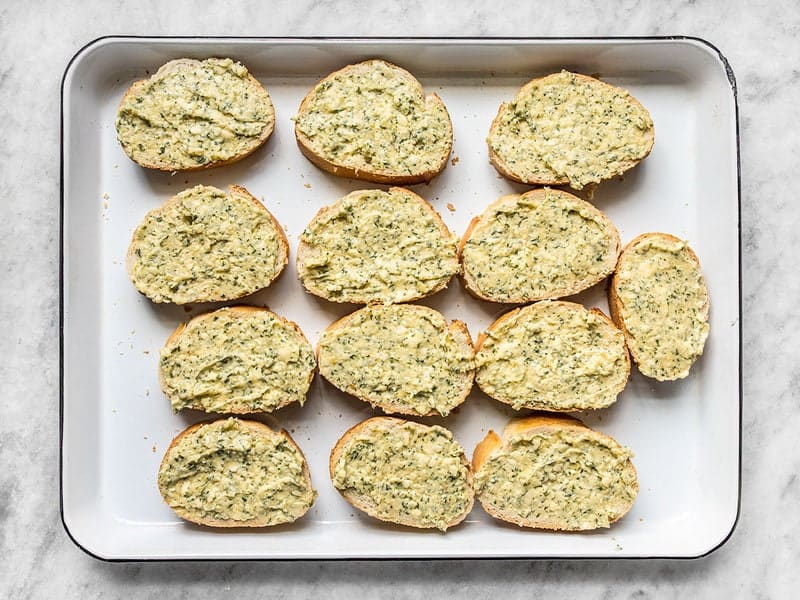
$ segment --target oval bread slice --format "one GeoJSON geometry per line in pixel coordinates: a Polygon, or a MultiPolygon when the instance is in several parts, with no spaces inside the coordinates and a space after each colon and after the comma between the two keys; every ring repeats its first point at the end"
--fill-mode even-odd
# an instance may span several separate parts
{"type": "Polygon", "coordinates": [[[449,431],[439,426],[429,426],[392,417],[374,417],[361,422],[347,431],[332,450],[330,460],[330,474],[334,485],[348,502],[356,508],[379,520],[417,528],[437,528],[443,531],[461,522],[472,509],[474,495],[472,472],[463,450],[449,431]]]}
{"type": "Polygon", "coordinates": [[[280,225],[268,210],[243,187],[232,185],[227,193],[212,186],[199,186],[186,190],[171,198],[162,206],[149,212],[135,231],[127,255],[127,268],[130,279],[139,291],[156,303],[172,302],[177,304],[231,300],[243,297],[266,287],[278,277],[288,262],[288,242],[280,225]]]}
{"type": "Polygon", "coordinates": [[[623,250],[609,288],[609,304],[612,317],[624,333],[629,350],[642,375],[662,381],[685,378],[698,357],[702,355],[709,330],[709,296],[698,258],[685,241],[664,233],[648,233],[639,236],[627,244],[623,250]]]}
{"type": "Polygon", "coordinates": [[[603,213],[587,202],[564,191],[545,188],[530,191],[520,195],[506,195],[494,202],[479,216],[473,219],[459,246],[463,280],[467,290],[478,298],[495,302],[518,303],[557,298],[575,294],[601,281],[613,271],[620,251],[620,240],[616,227],[603,213]]]}
{"type": "Polygon", "coordinates": [[[627,382],[630,371],[630,361],[622,334],[598,308],[588,310],[579,304],[561,301],[543,301],[507,313],[494,322],[487,331],[479,336],[476,346],[476,383],[486,394],[518,410],[524,408],[560,412],[604,408],[614,403],[627,382]]]}
{"type": "Polygon", "coordinates": [[[635,166],[650,153],[654,140],[653,122],[647,110],[625,90],[586,76],[565,71],[534,79],[522,87],[511,102],[502,104],[491,126],[487,139],[490,161],[503,176],[525,184],[564,185],[577,189],[618,176],[635,166]]]}
{"type": "Polygon", "coordinates": [[[436,94],[425,96],[421,84],[406,70],[381,60],[370,60],[347,66],[329,75],[317,84],[304,98],[295,119],[295,134],[300,151],[318,167],[334,175],[379,183],[400,185],[428,182],[445,168],[452,146],[453,135],[451,122],[444,104],[436,94]]]}
{"type": "Polygon", "coordinates": [[[314,502],[317,493],[312,487],[308,465],[302,452],[286,431],[277,432],[259,422],[230,418],[207,423],[199,423],[188,428],[174,439],[167,450],[159,468],[158,488],[165,501],[179,517],[191,522],[212,527],[263,527],[293,522],[305,514],[314,502]]]}
{"type": "Polygon", "coordinates": [[[320,374],[337,388],[389,413],[422,416],[438,415],[446,416],[466,399],[472,387],[474,372],[474,349],[466,325],[460,321],[447,322],[441,314],[428,307],[416,305],[376,305],[363,308],[335,322],[323,332],[317,347],[320,374]]]}
{"type": "Polygon", "coordinates": [[[365,190],[355,191],[319,211],[301,235],[297,255],[297,274],[308,292],[334,302],[371,303],[388,304],[416,300],[443,289],[459,269],[456,240],[433,207],[425,200],[407,189],[394,187],[387,190],[365,190]]]}
{"type": "Polygon", "coordinates": [[[268,93],[243,65],[228,58],[210,58],[202,61],[184,58],[167,62],[150,78],[136,82],[127,90],[120,103],[116,119],[117,137],[124,151],[131,159],[143,167],[167,171],[192,171],[229,164],[246,157],[266,142],[274,128],[275,118],[273,105],[268,93]]]}
{"type": "Polygon", "coordinates": [[[188,408],[209,412],[243,414],[258,412],[271,412],[295,402],[303,404],[314,374],[316,364],[312,347],[296,324],[280,317],[266,309],[246,306],[235,306],[196,316],[186,324],[181,324],[170,337],[160,352],[159,379],[161,387],[175,411],[188,408]]]}
{"type": "Polygon", "coordinates": [[[576,419],[565,416],[539,415],[511,421],[499,437],[493,430],[477,446],[473,456],[476,496],[487,513],[498,519],[524,527],[549,530],[582,531],[608,527],[629,511],[638,493],[638,482],[630,451],[620,445],[612,438],[589,428],[576,419]]]}

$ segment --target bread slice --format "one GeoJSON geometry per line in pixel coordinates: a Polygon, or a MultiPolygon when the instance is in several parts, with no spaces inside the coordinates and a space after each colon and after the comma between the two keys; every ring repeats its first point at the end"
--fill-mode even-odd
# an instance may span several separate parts
{"type": "Polygon", "coordinates": [[[613,438],[593,430],[574,418],[541,414],[509,422],[501,437],[491,430],[475,449],[472,461],[477,497],[486,512],[498,519],[524,527],[563,531],[582,531],[608,527],[628,513],[639,490],[636,471],[630,459],[631,452],[617,443],[613,438]]]}
{"type": "Polygon", "coordinates": [[[609,288],[609,304],[612,317],[623,332],[632,356],[642,374],[661,381],[685,378],[694,363],[702,354],[709,331],[709,296],[698,258],[686,242],[667,233],[647,233],[639,236],[627,244],[623,250],[609,288]]]}
{"type": "Polygon", "coordinates": [[[219,301],[237,299],[267,287],[281,274],[288,261],[288,242],[280,225],[270,212],[243,187],[231,185],[227,194],[216,187],[200,185],[182,192],[168,200],[164,205],[149,212],[135,231],[127,255],[127,268],[130,279],[139,291],[156,303],[172,302],[178,304],[219,301]]]}
{"type": "Polygon", "coordinates": [[[474,218],[461,240],[459,251],[465,288],[473,295],[481,299],[495,302],[518,303],[557,298],[575,294],[601,281],[613,271],[620,251],[620,240],[616,227],[603,213],[584,200],[561,190],[542,188],[524,193],[504,196],[494,202],[479,216],[474,218]]]}
{"type": "Polygon", "coordinates": [[[119,142],[127,155],[142,167],[166,171],[193,171],[233,163],[249,155],[265,143],[274,129],[275,117],[273,105],[268,93],[243,65],[228,58],[210,58],[203,61],[183,58],[168,62],[149,78],[134,83],[126,92],[121,100],[116,117],[116,129],[119,142]]]}
{"type": "Polygon", "coordinates": [[[517,409],[538,409],[559,412],[604,408],[614,403],[626,384],[630,373],[630,361],[622,334],[607,316],[595,308],[588,310],[579,304],[561,301],[544,301],[511,311],[498,319],[478,339],[476,346],[476,383],[486,394],[517,409]]]}
{"type": "Polygon", "coordinates": [[[425,96],[421,84],[406,70],[384,61],[374,59],[347,66],[325,77],[304,98],[295,117],[295,135],[300,151],[316,166],[334,175],[379,183],[399,185],[428,182],[445,168],[452,147],[453,133],[449,115],[441,99],[435,94],[425,96]]]}
{"type": "Polygon", "coordinates": [[[312,487],[308,465],[302,452],[286,431],[277,432],[259,422],[231,418],[192,425],[174,439],[165,453],[158,472],[158,488],[165,501],[179,517],[191,522],[212,527],[263,527],[293,522],[304,515],[314,503],[316,492],[312,487]]]}
{"type": "Polygon", "coordinates": [[[371,303],[388,304],[415,300],[442,290],[459,268],[456,240],[433,207],[425,200],[407,189],[394,187],[387,190],[365,190],[355,191],[319,211],[301,235],[297,253],[297,269],[299,278],[308,292],[334,302],[371,303]]]}
{"type": "Polygon", "coordinates": [[[356,508],[382,521],[423,529],[437,528],[443,531],[461,522],[472,509],[474,495],[472,474],[463,449],[449,431],[439,426],[429,426],[392,417],[374,417],[355,425],[343,435],[332,450],[330,458],[330,475],[334,485],[348,502],[356,508]]]}
{"type": "Polygon", "coordinates": [[[419,416],[447,415],[465,400],[471,390],[474,376],[474,351],[469,331],[462,321],[454,321],[448,325],[443,315],[431,308],[417,305],[376,305],[363,308],[336,321],[324,331],[316,347],[320,374],[337,388],[389,413],[419,416]]]}
{"type": "Polygon", "coordinates": [[[189,408],[208,412],[242,414],[274,411],[295,402],[303,404],[314,374],[316,364],[313,349],[297,325],[263,308],[235,305],[197,316],[177,327],[160,352],[159,382],[174,411],[189,408]]]}
{"type": "Polygon", "coordinates": [[[654,127],[649,112],[625,90],[586,76],[565,71],[529,81],[521,88],[511,103],[503,103],[491,125],[487,140],[490,161],[503,176],[523,184],[566,185],[578,189],[621,175],[644,159],[651,151],[654,141],[654,127]]]}

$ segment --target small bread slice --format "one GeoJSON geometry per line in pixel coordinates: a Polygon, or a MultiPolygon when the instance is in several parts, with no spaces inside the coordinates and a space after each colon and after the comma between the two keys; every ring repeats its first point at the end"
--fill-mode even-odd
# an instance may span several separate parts
{"type": "Polygon", "coordinates": [[[643,160],[651,151],[654,141],[654,126],[649,112],[625,90],[584,75],[563,71],[529,81],[521,88],[511,103],[503,103],[491,125],[487,140],[490,161],[503,176],[521,183],[547,185],[567,185],[578,190],[622,174],[643,160]]]}
{"type": "Polygon", "coordinates": [[[237,299],[269,286],[282,272],[288,261],[288,241],[280,225],[270,212],[243,187],[231,185],[227,194],[216,187],[198,185],[169,199],[164,205],[149,212],[134,232],[127,255],[128,274],[135,287],[154,302],[183,304],[237,299]]]}
{"type": "Polygon", "coordinates": [[[178,516],[190,522],[213,527],[264,527],[293,522],[304,515],[314,503],[316,492],[312,487],[308,465],[302,452],[286,431],[275,431],[260,422],[229,418],[191,426],[174,439],[165,453],[158,472],[158,486],[163,499],[178,516]]]}
{"type": "Polygon", "coordinates": [[[616,227],[604,214],[586,201],[561,190],[542,188],[519,194],[504,196],[494,202],[479,216],[474,218],[461,240],[459,250],[465,288],[473,295],[484,300],[509,303],[521,303],[570,296],[597,284],[613,271],[620,251],[620,239],[616,227]]]}
{"type": "Polygon", "coordinates": [[[627,244],[622,252],[608,292],[611,316],[624,333],[629,350],[641,373],[646,376],[661,381],[681,379],[688,375],[691,367],[702,354],[709,331],[709,294],[697,256],[685,241],[666,233],[647,233],[639,236],[627,244]]]}
{"type": "Polygon", "coordinates": [[[599,309],[587,309],[579,304],[561,301],[544,301],[511,311],[500,317],[478,339],[476,346],[476,383],[488,395],[518,410],[524,408],[561,412],[605,408],[614,403],[626,384],[630,373],[630,362],[623,335],[599,309]]]}
{"type": "Polygon", "coordinates": [[[233,163],[249,155],[265,143],[274,129],[275,117],[273,105],[268,93],[243,65],[228,58],[210,58],[203,61],[184,58],[168,62],[149,78],[135,82],[124,94],[117,112],[116,129],[119,142],[127,155],[142,167],[166,171],[194,171],[233,163]]]}
{"type": "Polygon", "coordinates": [[[501,437],[491,430],[475,449],[472,461],[477,497],[486,512],[498,519],[524,527],[560,531],[582,531],[608,527],[626,514],[632,506],[639,489],[636,471],[630,459],[632,453],[612,438],[589,428],[572,417],[541,414],[508,422],[501,437]]]}
{"type": "Polygon", "coordinates": [[[471,510],[474,498],[472,471],[463,449],[448,430],[439,426],[429,426],[393,417],[374,417],[355,425],[343,435],[332,450],[329,465],[332,482],[346,500],[356,508],[379,520],[406,526],[425,529],[437,528],[443,531],[461,522],[471,510]]]}
{"type": "Polygon", "coordinates": [[[347,66],[325,77],[304,98],[295,117],[295,135],[300,151],[316,166],[334,175],[385,184],[404,185],[429,181],[444,169],[452,148],[453,134],[451,121],[443,102],[435,93],[425,96],[421,84],[408,71],[382,60],[373,59],[347,66]]]}
{"type": "Polygon", "coordinates": [[[331,301],[367,304],[376,303],[388,304],[415,300],[442,290],[458,271],[457,242],[435,209],[424,199],[407,189],[394,187],[387,190],[363,190],[355,191],[319,211],[301,235],[297,253],[297,269],[299,278],[308,292],[331,301]]]}
{"type": "Polygon", "coordinates": [[[209,412],[241,414],[274,411],[295,402],[303,404],[314,374],[316,363],[312,347],[297,325],[263,308],[247,306],[227,307],[195,317],[175,330],[160,352],[159,377],[161,388],[175,411],[188,408],[209,412]]]}
{"type": "Polygon", "coordinates": [[[444,315],[423,305],[382,305],[365,307],[336,321],[323,332],[317,347],[320,374],[337,388],[389,413],[417,416],[447,415],[465,400],[472,387],[474,375],[474,350],[467,326],[462,321],[454,321],[448,325],[444,315]]]}

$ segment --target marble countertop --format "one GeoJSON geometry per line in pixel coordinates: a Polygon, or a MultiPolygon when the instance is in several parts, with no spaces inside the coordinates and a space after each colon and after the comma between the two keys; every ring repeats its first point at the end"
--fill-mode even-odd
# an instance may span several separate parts
{"type": "Polygon", "coordinates": [[[0,319],[6,351],[0,365],[0,552],[0,596],[12,598],[189,597],[305,597],[349,598],[365,592],[386,597],[451,596],[521,598],[536,594],[576,598],[729,597],[786,598],[800,585],[800,481],[796,433],[800,427],[800,367],[797,362],[800,322],[792,310],[800,290],[800,280],[792,263],[782,259],[800,247],[800,210],[788,192],[800,153],[800,137],[791,114],[800,95],[800,72],[795,64],[800,46],[800,9],[794,1],[738,3],[681,1],[616,3],[568,1],[553,9],[531,2],[375,1],[281,0],[269,3],[251,1],[114,3],[89,0],[78,8],[68,3],[46,0],[36,3],[4,3],[0,9],[0,48],[6,60],[0,67],[0,115],[5,139],[0,148],[0,181],[6,216],[0,222],[0,319]],[[698,560],[337,562],[107,564],[87,556],[68,539],[58,515],[58,389],[59,83],[69,58],[88,41],[107,34],[303,36],[313,35],[398,36],[690,35],[710,40],[729,58],[739,89],[742,178],[743,371],[744,375],[742,495],[739,523],[729,542],[709,556],[698,560]]]}

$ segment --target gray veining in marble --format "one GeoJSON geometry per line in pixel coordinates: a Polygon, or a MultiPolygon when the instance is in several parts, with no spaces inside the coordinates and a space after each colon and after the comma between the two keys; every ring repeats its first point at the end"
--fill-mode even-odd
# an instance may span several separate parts
{"type": "Polygon", "coordinates": [[[79,5],[47,0],[40,2],[0,2],[0,124],[0,193],[4,214],[0,222],[0,326],[3,347],[0,380],[0,598],[38,598],[295,597],[350,598],[367,593],[391,598],[448,596],[526,598],[536,594],[584,598],[788,598],[800,586],[800,456],[796,439],[800,424],[800,318],[796,310],[800,279],[792,259],[800,247],[800,209],[793,193],[800,156],[800,134],[795,113],[800,91],[800,7],[795,0],[738,2],[684,1],[565,2],[561,3],[358,0],[343,3],[330,0],[188,2],[183,0],[130,2],[90,0],[79,5]],[[143,564],[103,564],[74,547],[61,526],[58,510],[58,299],[59,81],[69,59],[87,41],[111,33],[143,34],[524,36],[551,35],[694,35],[710,40],[729,58],[738,79],[741,118],[744,378],[742,504],[739,525],[728,543],[709,557],[692,561],[478,562],[143,564]]]}

